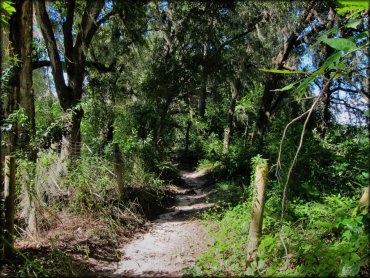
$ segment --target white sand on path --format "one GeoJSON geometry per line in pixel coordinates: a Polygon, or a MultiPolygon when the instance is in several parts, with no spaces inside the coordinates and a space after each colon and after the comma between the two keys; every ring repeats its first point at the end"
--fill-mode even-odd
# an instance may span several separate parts
{"type": "Polygon", "coordinates": [[[205,203],[205,197],[211,192],[205,193],[203,187],[207,181],[203,173],[199,172],[188,172],[182,171],[181,176],[187,186],[194,190],[186,190],[178,187],[174,189],[178,192],[176,204],[172,211],[161,215],[158,219],[152,222],[148,232],[140,235],[122,248],[122,257],[114,276],[162,276],[166,276],[171,277],[183,275],[183,270],[194,266],[195,260],[200,254],[206,250],[211,241],[203,225],[194,216],[195,213],[211,207],[213,204],[205,203]]]}

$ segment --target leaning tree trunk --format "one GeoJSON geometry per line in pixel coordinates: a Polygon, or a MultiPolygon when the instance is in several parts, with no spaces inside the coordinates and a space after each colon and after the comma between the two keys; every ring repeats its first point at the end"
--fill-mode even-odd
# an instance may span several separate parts
{"type": "MultiPolygon", "coordinates": [[[[269,74],[268,81],[266,82],[262,98],[262,103],[260,109],[258,113],[256,124],[256,134],[254,137],[254,141],[262,145],[264,136],[269,124],[270,118],[272,113],[279,103],[286,95],[282,92],[277,93],[271,90],[276,89],[283,78],[281,74],[269,74]]],[[[275,58],[274,61],[274,69],[278,70],[283,69],[290,55],[294,49],[298,46],[299,42],[299,34],[303,31],[306,26],[304,23],[310,18],[311,10],[314,4],[313,1],[303,14],[300,21],[295,29],[288,38],[285,42],[282,48],[275,58]]]]}
{"type": "Polygon", "coordinates": [[[267,178],[268,168],[266,160],[259,159],[254,163],[255,169],[255,175],[253,187],[253,204],[251,210],[251,217],[247,250],[247,264],[254,260],[255,256],[255,252],[258,247],[260,239],[262,232],[263,216],[265,201],[265,193],[267,178]]]}

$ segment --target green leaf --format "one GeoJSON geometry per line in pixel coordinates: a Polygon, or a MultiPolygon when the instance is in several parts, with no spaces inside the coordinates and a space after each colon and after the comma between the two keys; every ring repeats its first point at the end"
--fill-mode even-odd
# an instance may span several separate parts
{"type": "Polygon", "coordinates": [[[344,26],[347,28],[355,28],[355,30],[360,23],[361,25],[362,20],[360,19],[356,20],[353,20],[349,22],[344,26]]]}
{"type": "Polygon", "coordinates": [[[338,15],[342,15],[342,16],[346,14],[348,12],[353,10],[353,8],[351,7],[345,7],[341,8],[337,8],[336,10],[338,14],[338,15]]]}
{"type": "Polygon", "coordinates": [[[368,38],[369,34],[369,32],[367,31],[365,31],[357,35],[352,39],[356,40],[359,39],[368,38]]]}
{"type": "Polygon", "coordinates": [[[342,6],[358,7],[367,9],[369,6],[369,2],[367,1],[363,1],[359,0],[361,1],[345,0],[338,0],[339,4],[344,5],[342,6]]]}
{"type": "Polygon", "coordinates": [[[348,52],[357,49],[357,48],[356,44],[352,41],[347,39],[341,38],[330,38],[326,39],[323,39],[322,42],[337,50],[344,51],[348,52]]]}
{"type": "Polygon", "coordinates": [[[289,84],[286,86],[280,89],[271,90],[274,91],[286,91],[290,90],[294,87],[295,83],[290,83],[292,84],[289,84]]]}
{"type": "Polygon", "coordinates": [[[311,76],[305,79],[300,84],[296,89],[296,92],[299,93],[300,93],[299,101],[301,100],[310,83],[316,78],[316,75],[311,75],[311,76]]]}
{"type": "Polygon", "coordinates": [[[260,68],[259,70],[266,72],[276,73],[285,74],[309,74],[309,73],[304,71],[298,70],[291,71],[289,70],[284,70],[268,69],[264,69],[260,68]]]}
{"type": "Polygon", "coordinates": [[[284,87],[279,89],[272,90],[270,91],[275,91],[279,92],[282,91],[286,91],[290,90],[297,84],[301,82],[301,80],[294,82],[289,84],[284,87]]]}
{"type": "Polygon", "coordinates": [[[0,8],[1,10],[5,10],[7,13],[11,14],[15,12],[16,11],[14,7],[12,5],[11,7],[11,2],[9,1],[4,1],[3,3],[2,1],[0,8]]]}
{"type": "Polygon", "coordinates": [[[360,265],[358,263],[352,262],[347,263],[349,264],[344,265],[341,271],[340,276],[353,276],[357,274],[360,270],[360,265]]]}
{"type": "Polygon", "coordinates": [[[320,74],[324,73],[327,68],[331,69],[334,68],[334,64],[338,63],[342,55],[338,50],[337,52],[335,52],[325,60],[322,67],[315,72],[317,75],[320,74]]]}

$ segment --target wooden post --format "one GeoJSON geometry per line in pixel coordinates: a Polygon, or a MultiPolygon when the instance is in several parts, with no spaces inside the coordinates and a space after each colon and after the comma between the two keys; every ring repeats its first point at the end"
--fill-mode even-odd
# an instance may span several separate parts
{"type": "Polygon", "coordinates": [[[255,162],[255,175],[253,187],[253,204],[251,210],[251,219],[250,223],[249,236],[247,248],[247,261],[248,265],[255,257],[254,253],[258,246],[262,232],[263,216],[264,207],[265,203],[265,190],[267,179],[268,168],[266,160],[258,158],[255,162]]]}
{"type": "Polygon", "coordinates": [[[369,210],[369,187],[366,187],[364,190],[362,195],[357,206],[357,208],[356,213],[358,214],[362,212],[364,210],[369,210]]]}
{"type": "Polygon", "coordinates": [[[15,156],[5,156],[5,171],[4,192],[5,214],[5,231],[4,240],[5,238],[4,247],[4,258],[8,258],[12,257],[14,250],[13,246],[14,226],[15,204],[15,175],[16,171],[15,156]]]}
{"type": "Polygon", "coordinates": [[[124,166],[123,157],[118,143],[117,142],[113,142],[113,146],[114,166],[114,170],[116,177],[116,181],[121,200],[122,199],[124,199],[125,195],[125,187],[123,173],[122,173],[124,166]]]}

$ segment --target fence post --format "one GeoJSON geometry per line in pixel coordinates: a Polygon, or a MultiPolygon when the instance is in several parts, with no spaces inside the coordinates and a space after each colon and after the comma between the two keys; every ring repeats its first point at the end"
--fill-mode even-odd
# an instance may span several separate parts
{"type": "Polygon", "coordinates": [[[4,188],[5,222],[5,227],[4,240],[5,238],[4,247],[4,255],[3,253],[5,259],[12,257],[14,252],[13,242],[14,230],[15,201],[15,175],[16,171],[15,156],[5,156],[5,171],[4,188]]]}
{"type": "Polygon", "coordinates": [[[264,207],[265,203],[265,190],[266,186],[268,169],[267,160],[256,157],[254,161],[254,165],[255,171],[253,185],[253,192],[252,196],[253,196],[251,212],[251,217],[247,250],[247,266],[255,257],[254,253],[258,246],[262,232],[263,216],[264,207]]]}

